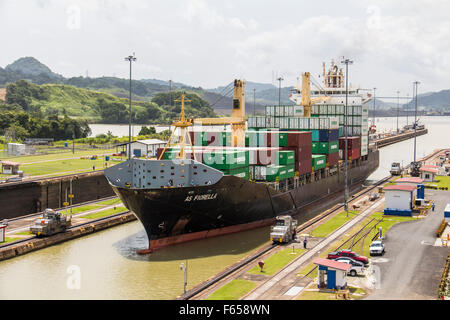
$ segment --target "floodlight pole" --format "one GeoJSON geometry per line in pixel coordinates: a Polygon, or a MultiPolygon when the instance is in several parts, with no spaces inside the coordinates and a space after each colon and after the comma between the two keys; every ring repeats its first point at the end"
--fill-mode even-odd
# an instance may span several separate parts
{"type": "Polygon", "coordinates": [[[136,57],[134,56],[134,52],[133,55],[126,57],[125,58],[126,61],[129,61],[130,65],[130,70],[129,89],[129,138],[128,155],[128,159],[131,160],[131,134],[132,136],[131,130],[132,110],[131,112],[132,84],[132,62],[134,62],[136,61],[136,57]]]}
{"type": "Polygon", "coordinates": [[[279,106],[281,106],[281,81],[285,80],[282,78],[284,77],[280,77],[276,79],[279,81],[279,106]]]}
{"type": "Polygon", "coordinates": [[[416,148],[417,124],[417,104],[418,106],[417,99],[417,90],[418,84],[421,82],[416,81],[414,82],[415,90],[415,112],[414,129],[414,162],[416,162],[416,148]]]}
{"type": "Polygon", "coordinates": [[[348,65],[353,63],[354,62],[348,59],[343,59],[342,63],[346,65],[346,99],[344,116],[345,118],[344,124],[345,138],[344,161],[345,161],[344,174],[345,183],[344,200],[344,208],[346,212],[347,218],[348,216],[348,197],[349,199],[348,190],[348,125],[347,127],[348,123],[347,121],[348,117],[348,65]]]}

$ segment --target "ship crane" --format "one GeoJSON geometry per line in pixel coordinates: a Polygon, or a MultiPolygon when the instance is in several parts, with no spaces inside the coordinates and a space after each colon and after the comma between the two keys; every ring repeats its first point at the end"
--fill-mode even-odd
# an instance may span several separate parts
{"type": "Polygon", "coordinates": [[[324,96],[313,98],[311,98],[310,91],[310,72],[306,72],[302,74],[302,82],[301,99],[301,103],[300,103],[304,108],[304,117],[311,117],[311,109],[313,104],[324,102],[330,100],[330,96],[324,96]]]}
{"type": "MultiPolygon", "coordinates": [[[[192,121],[185,118],[184,106],[185,102],[189,102],[192,100],[185,99],[185,92],[182,92],[181,99],[173,100],[176,102],[181,102],[181,108],[180,119],[172,124],[175,127],[166,145],[157,160],[161,160],[168,147],[173,146],[180,146],[180,151],[177,156],[178,159],[186,159],[186,155],[185,151],[186,145],[186,135],[188,127],[192,126],[192,121]],[[180,128],[180,133],[179,142],[175,144],[170,144],[173,139],[176,128],[180,128]]],[[[193,156],[195,160],[195,155],[193,145],[189,135],[187,135],[189,139],[189,143],[192,149],[193,156]]]]}
{"type": "Polygon", "coordinates": [[[232,146],[237,147],[245,147],[245,131],[246,127],[245,110],[245,81],[235,79],[234,82],[233,105],[231,117],[216,118],[200,118],[194,119],[194,124],[205,125],[231,125],[232,133],[232,146]]]}

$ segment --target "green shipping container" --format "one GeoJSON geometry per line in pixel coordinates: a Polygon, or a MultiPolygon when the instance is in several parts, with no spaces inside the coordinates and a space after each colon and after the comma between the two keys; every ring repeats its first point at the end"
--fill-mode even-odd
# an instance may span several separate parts
{"type": "Polygon", "coordinates": [[[287,150],[285,151],[277,151],[276,156],[276,163],[279,165],[287,165],[295,163],[295,155],[294,151],[287,150]]]}
{"type": "Polygon", "coordinates": [[[220,132],[220,146],[231,146],[231,136],[232,136],[231,132],[220,132]]]}
{"type": "Polygon", "coordinates": [[[329,142],[320,142],[319,145],[319,152],[316,153],[323,154],[330,154],[335,153],[339,151],[339,142],[337,141],[333,141],[329,142]]]}
{"type": "Polygon", "coordinates": [[[312,154],[319,154],[320,152],[319,153],[319,148],[320,142],[315,141],[313,142],[312,143],[312,154]]]}
{"type": "Polygon", "coordinates": [[[265,177],[266,181],[273,182],[280,178],[280,172],[283,167],[284,169],[284,166],[272,165],[268,165],[270,166],[265,167],[266,172],[265,173],[265,177]]]}
{"type": "Polygon", "coordinates": [[[207,146],[208,144],[207,136],[207,132],[195,132],[194,145],[197,146],[207,146]]]}
{"type": "Polygon", "coordinates": [[[288,143],[288,132],[279,132],[275,134],[277,138],[278,142],[278,146],[282,147],[286,147],[288,143]]]}
{"type": "Polygon", "coordinates": [[[243,167],[227,170],[222,170],[222,172],[226,175],[230,175],[245,179],[245,180],[249,180],[250,176],[249,171],[249,167],[247,166],[243,167]]]}
{"type": "Polygon", "coordinates": [[[258,132],[256,131],[246,131],[245,136],[245,146],[248,147],[254,147],[258,146],[258,132]]]}
{"type": "Polygon", "coordinates": [[[289,165],[285,166],[286,172],[284,176],[280,176],[280,180],[294,177],[295,173],[295,168],[294,164],[289,165]]]}
{"type": "Polygon", "coordinates": [[[322,169],[326,167],[326,156],[324,155],[312,155],[312,165],[314,169],[314,171],[316,171],[320,169],[322,169]]]}
{"type": "Polygon", "coordinates": [[[221,151],[214,151],[210,153],[205,153],[203,156],[203,163],[216,169],[223,170],[228,170],[235,169],[240,167],[249,166],[249,152],[245,151],[235,150],[237,151],[229,150],[223,150],[221,151]]]}

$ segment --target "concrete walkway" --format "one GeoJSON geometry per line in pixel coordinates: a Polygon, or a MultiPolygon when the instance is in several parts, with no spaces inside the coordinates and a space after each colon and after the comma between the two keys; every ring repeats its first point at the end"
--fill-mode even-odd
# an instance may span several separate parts
{"type": "Polygon", "coordinates": [[[298,280],[297,273],[302,265],[309,261],[312,258],[351,229],[365,218],[384,206],[384,201],[380,199],[349,222],[338,229],[310,250],[301,256],[296,260],[283,269],[266,282],[252,291],[243,298],[243,300],[253,300],[276,299],[292,299],[296,296],[284,295],[288,290],[292,288],[294,283],[298,280]]]}

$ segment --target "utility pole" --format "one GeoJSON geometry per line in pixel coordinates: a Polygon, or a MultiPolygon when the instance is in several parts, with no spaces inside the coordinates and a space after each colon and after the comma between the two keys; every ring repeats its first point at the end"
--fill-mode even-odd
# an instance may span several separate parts
{"type": "MultiPolygon", "coordinates": [[[[406,124],[408,127],[408,121],[409,123],[408,118],[408,106],[409,102],[407,103],[406,112],[406,124]]],[[[409,95],[407,92],[407,97],[408,99],[409,95]]]]}
{"type": "Polygon", "coordinates": [[[256,88],[253,88],[254,97],[252,98],[254,98],[253,101],[254,99],[253,104],[253,116],[255,116],[255,102],[256,98],[255,98],[256,96],[255,91],[256,93],[256,88]]]}
{"type": "Polygon", "coordinates": [[[373,125],[375,125],[375,116],[376,104],[375,99],[376,101],[375,94],[377,88],[373,88],[373,125]]]}
{"type": "Polygon", "coordinates": [[[170,106],[172,106],[172,80],[169,80],[169,92],[170,106]]]}
{"type": "Polygon", "coordinates": [[[345,163],[344,172],[345,185],[344,198],[344,208],[346,212],[347,218],[348,216],[348,197],[349,199],[348,190],[348,125],[348,121],[347,123],[348,117],[348,66],[349,64],[353,64],[353,61],[346,59],[343,56],[343,61],[340,62],[346,65],[346,99],[344,116],[345,118],[344,122],[345,122],[344,128],[345,134],[345,140],[344,159],[345,163]]]}
{"type": "Polygon", "coordinates": [[[398,98],[397,101],[397,134],[399,131],[399,93],[401,92],[397,91],[398,98]]]}
{"type": "Polygon", "coordinates": [[[279,106],[281,106],[281,81],[285,80],[281,77],[277,78],[277,79],[279,82],[279,106]]]}
{"type": "Polygon", "coordinates": [[[132,62],[134,62],[136,61],[136,57],[134,56],[134,52],[133,55],[126,57],[125,58],[126,61],[129,61],[130,65],[130,69],[129,92],[129,138],[128,155],[128,159],[131,160],[131,137],[132,133],[131,132],[131,125],[132,113],[131,109],[132,87],[132,62]]]}
{"type": "Polygon", "coordinates": [[[417,108],[418,104],[417,101],[417,90],[418,84],[421,82],[416,81],[414,82],[415,90],[415,112],[414,129],[414,162],[416,162],[416,140],[417,122],[417,108]]]}

